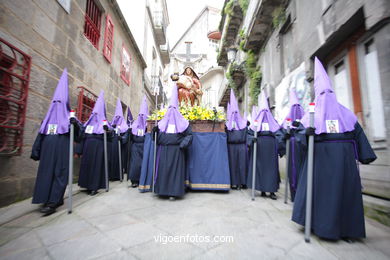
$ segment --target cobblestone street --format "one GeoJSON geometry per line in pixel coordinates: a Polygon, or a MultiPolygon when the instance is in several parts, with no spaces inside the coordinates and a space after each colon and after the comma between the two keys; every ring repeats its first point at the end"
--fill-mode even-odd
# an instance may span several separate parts
{"type": "Polygon", "coordinates": [[[145,194],[139,193],[137,189],[127,189],[125,183],[114,183],[109,193],[101,192],[96,197],[91,197],[82,192],[76,193],[73,214],[68,215],[64,206],[60,207],[56,213],[43,219],[28,199],[0,210],[0,259],[240,259],[390,259],[390,249],[387,244],[390,239],[390,228],[366,218],[367,239],[353,243],[325,241],[313,236],[310,245],[304,242],[302,229],[290,220],[292,204],[283,204],[282,194],[278,194],[278,201],[273,201],[268,198],[256,197],[255,202],[251,201],[249,191],[232,191],[228,193],[196,192],[187,193],[184,199],[171,201],[153,196],[149,193],[145,194]],[[158,237],[171,236],[232,236],[234,241],[230,243],[215,242],[205,243],[190,241],[182,243],[162,243],[158,237]],[[32,211],[27,212],[26,207],[32,211]]]}

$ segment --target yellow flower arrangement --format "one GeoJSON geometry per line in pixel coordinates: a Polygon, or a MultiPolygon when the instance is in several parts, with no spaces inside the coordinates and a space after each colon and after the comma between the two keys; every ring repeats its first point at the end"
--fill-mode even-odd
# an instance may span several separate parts
{"type": "MultiPolygon", "coordinates": [[[[219,111],[218,110],[216,114],[212,109],[200,106],[190,106],[183,103],[182,103],[180,107],[179,108],[180,113],[182,114],[184,118],[190,121],[201,120],[208,120],[225,121],[226,117],[224,112],[219,111]]],[[[162,108],[164,109],[157,110],[152,113],[148,118],[148,120],[158,120],[158,121],[162,119],[167,111],[167,108],[162,108]]]]}

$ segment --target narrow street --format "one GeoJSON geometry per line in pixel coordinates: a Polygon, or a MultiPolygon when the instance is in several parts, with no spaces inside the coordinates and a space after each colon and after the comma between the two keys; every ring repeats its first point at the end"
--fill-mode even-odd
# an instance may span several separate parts
{"type": "Polygon", "coordinates": [[[251,201],[249,190],[233,190],[228,193],[206,192],[188,192],[182,200],[171,201],[153,196],[149,193],[139,193],[137,189],[127,188],[125,183],[115,182],[109,193],[101,192],[93,198],[82,192],[76,192],[74,212],[69,216],[64,205],[55,214],[43,218],[28,199],[0,210],[0,259],[242,259],[244,251],[246,259],[390,259],[390,250],[388,243],[390,236],[390,229],[378,223],[366,218],[367,239],[353,243],[326,241],[313,236],[310,245],[304,242],[302,229],[291,221],[291,203],[285,205],[282,198],[283,194],[277,193],[279,199],[275,201],[257,196],[255,202],[251,201]],[[216,236],[224,236],[232,238],[233,242],[201,242],[200,237],[213,241],[216,236]],[[169,236],[181,236],[188,239],[177,243],[170,240],[169,236]]]}

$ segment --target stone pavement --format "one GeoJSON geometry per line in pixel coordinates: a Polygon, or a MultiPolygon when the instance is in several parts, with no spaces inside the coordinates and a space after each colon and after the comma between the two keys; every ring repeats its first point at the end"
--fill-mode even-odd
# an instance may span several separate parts
{"type": "Polygon", "coordinates": [[[153,196],[149,193],[141,194],[137,189],[127,188],[125,183],[114,183],[109,193],[101,191],[97,196],[91,197],[81,192],[75,196],[75,208],[71,215],[67,214],[64,205],[57,213],[44,218],[26,201],[11,206],[0,212],[0,259],[287,259],[390,259],[390,229],[366,218],[367,238],[354,243],[325,241],[313,236],[310,245],[304,242],[302,228],[290,221],[292,204],[284,205],[281,193],[277,202],[266,198],[256,197],[256,201],[250,201],[250,190],[232,191],[228,193],[204,192],[188,192],[183,200],[170,201],[153,196]],[[28,212],[15,219],[10,218],[11,212],[17,212],[16,207],[23,208],[30,207],[33,211],[28,212]],[[234,242],[225,242],[213,241],[215,236],[232,236],[234,242]],[[181,235],[182,243],[165,242],[174,238],[181,235]],[[200,242],[204,239],[212,239],[210,243],[200,242]]]}

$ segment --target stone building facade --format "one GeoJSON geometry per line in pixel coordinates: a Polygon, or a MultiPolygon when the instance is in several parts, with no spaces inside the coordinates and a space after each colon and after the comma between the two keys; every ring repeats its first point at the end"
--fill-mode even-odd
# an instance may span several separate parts
{"type": "MultiPolygon", "coordinates": [[[[286,116],[288,108],[288,93],[291,88],[295,89],[301,102],[305,107],[313,98],[313,60],[316,55],[323,63],[332,80],[338,101],[356,114],[379,158],[372,164],[367,166],[360,165],[360,172],[364,193],[371,196],[365,196],[365,206],[372,204],[370,209],[365,212],[369,214],[373,207],[378,212],[372,216],[390,225],[388,198],[390,199],[390,92],[387,85],[390,81],[390,2],[386,0],[323,0],[319,1],[303,0],[274,0],[270,1],[250,0],[244,10],[237,0],[226,0],[225,7],[229,5],[229,13],[224,15],[222,21],[224,28],[220,54],[217,61],[228,71],[233,62],[241,66],[237,66],[234,75],[242,110],[251,111],[250,105],[253,98],[250,93],[249,86],[251,79],[244,73],[239,73],[248,61],[248,56],[254,55],[261,79],[255,87],[260,91],[266,90],[270,97],[269,101],[274,110],[275,117],[280,121],[286,116]],[[232,47],[238,49],[234,60],[227,58],[227,51],[232,47]]],[[[224,106],[228,97],[228,81],[220,90],[219,103],[224,106]]]]}
{"type": "MultiPolygon", "coordinates": [[[[143,86],[143,75],[146,64],[118,5],[116,0],[35,0],[31,1],[17,0],[5,0],[0,2],[0,38],[6,42],[1,42],[2,46],[1,54],[13,53],[7,44],[14,47],[31,58],[26,112],[20,116],[25,118],[21,142],[14,152],[6,152],[3,142],[7,136],[4,130],[7,126],[7,122],[0,120],[1,133],[0,164],[0,207],[31,196],[34,186],[38,163],[30,159],[31,148],[42,120],[46,114],[50,101],[58,80],[64,68],[68,68],[70,101],[72,108],[76,109],[79,116],[83,113],[84,120],[88,117],[95,98],[101,90],[105,90],[105,97],[108,119],[111,120],[114,113],[117,98],[121,99],[124,109],[129,106],[133,115],[137,115],[141,99],[145,90],[143,86]]],[[[7,72],[1,68],[2,91],[7,88],[3,77],[7,72]]],[[[0,66],[6,65],[5,55],[0,55],[0,66]]],[[[4,107],[0,105],[0,114],[7,112],[4,107]]],[[[0,101],[3,102],[4,96],[0,92],[0,101]]],[[[78,174],[77,168],[74,174],[78,174]]]]}

